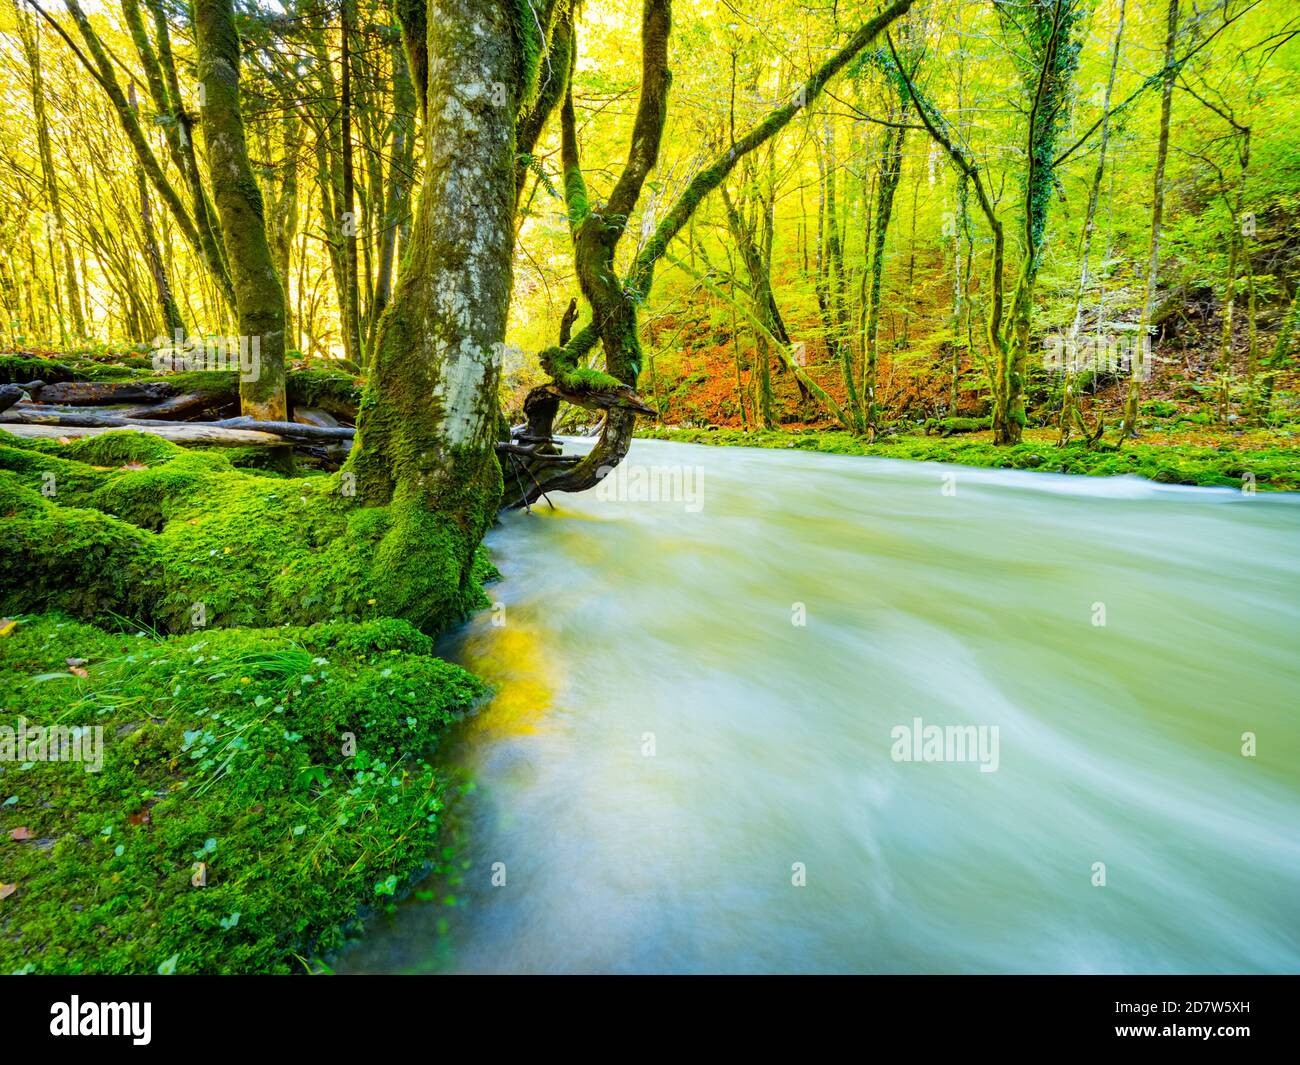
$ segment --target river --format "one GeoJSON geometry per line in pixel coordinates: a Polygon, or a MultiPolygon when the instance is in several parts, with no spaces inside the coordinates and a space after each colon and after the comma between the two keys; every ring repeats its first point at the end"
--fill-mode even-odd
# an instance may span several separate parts
{"type": "Polygon", "coordinates": [[[442,755],[477,785],[457,806],[468,864],[453,907],[413,896],[376,921],[335,966],[341,972],[1300,972],[1300,497],[805,453],[637,441],[619,477],[601,490],[507,516],[487,541],[506,579],[490,589],[496,604],[444,641],[440,651],[488,678],[499,692],[442,755]]]}

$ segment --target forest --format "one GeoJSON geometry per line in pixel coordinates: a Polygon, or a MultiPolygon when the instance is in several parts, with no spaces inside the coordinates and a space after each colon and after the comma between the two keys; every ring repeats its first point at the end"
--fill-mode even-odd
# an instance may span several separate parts
{"type": "MultiPolygon", "coordinates": [[[[1054,707],[1050,733],[1082,743],[1067,706],[1110,722],[1101,761],[1149,786],[1116,734],[1161,735],[1171,781],[1202,771],[1241,809],[1267,791],[1270,834],[1295,812],[1294,658],[1300,398],[1300,11],[1279,0],[0,0],[0,972],[85,974],[479,970],[767,971],[739,938],[711,954],[621,941],[643,886],[594,894],[608,953],[555,957],[545,937],[493,956],[491,946],[539,906],[579,940],[583,890],[508,907],[501,808],[583,836],[576,798],[609,771],[553,744],[558,720],[598,738],[620,720],[638,768],[690,738],[718,760],[626,785],[646,809],[670,807],[707,771],[745,780],[744,746],[793,790],[813,786],[766,717],[778,706],[868,704],[871,742],[838,716],[808,745],[900,782],[943,840],[941,809],[973,804],[994,831],[1008,811],[965,778],[926,784],[922,717],[1004,730],[1002,756],[980,767],[1048,816],[1046,739],[1032,771],[1009,707],[1054,707]],[[538,795],[499,767],[509,751],[563,775],[538,795]],[[1246,771],[1242,735],[1265,718],[1281,737],[1246,771]],[[890,734],[916,721],[907,759],[889,758],[890,734]],[[1160,681],[1151,663],[1182,661],[1189,679],[1160,681]],[[1234,696],[1210,662],[1253,678],[1234,696]],[[1165,731],[1184,712],[1195,749],[1165,731]],[[750,714],[757,737],[720,739],[750,714]]],[[[1292,926],[1299,863],[1291,853],[1250,888],[1266,895],[1256,944],[1172,931],[1161,955],[1038,952],[970,963],[988,943],[898,946],[875,931],[846,947],[813,916],[808,971],[1286,970],[1300,963],[1292,926]]],[[[1241,884],[1202,881],[1171,857],[1122,914],[1140,925],[1161,876],[1191,878],[1219,913],[1241,884]]],[[[618,869],[633,861],[604,821],[586,828],[618,869]]],[[[778,880],[829,841],[806,839],[775,858],[778,880]]],[[[905,884],[915,843],[875,842],[905,884]]],[[[735,828],[727,821],[685,833],[706,849],[735,828]]],[[[1067,846],[1036,816],[1025,846],[1067,846]]],[[[769,901],[755,918],[782,926],[788,903],[769,901]]],[[[1055,813],[1101,849],[1076,808],[1055,813]]],[[[1116,816],[1111,839],[1155,830],[1116,816]]],[[[1044,887],[1035,904],[1066,906],[1067,889],[1044,887]]]]}

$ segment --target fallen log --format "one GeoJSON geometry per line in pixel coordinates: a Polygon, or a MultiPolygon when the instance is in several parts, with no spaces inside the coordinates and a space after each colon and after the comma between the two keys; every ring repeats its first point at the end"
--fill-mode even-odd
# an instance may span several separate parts
{"type": "Polygon", "coordinates": [[[162,424],[218,429],[249,430],[265,435],[274,434],[282,444],[295,442],[321,444],[350,442],[355,437],[355,429],[348,427],[322,427],[290,422],[259,421],[244,416],[209,422],[161,423],[147,419],[126,417],[116,413],[48,410],[39,405],[22,405],[0,413],[0,425],[40,425],[67,428],[131,429],[142,430],[162,424]]]}
{"type": "Polygon", "coordinates": [[[158,419],[167,420],[193,413],[237,404],[237,396],[207,393],[191,393],[177,396],[156,403],[137,406],[118,411],[119,416],[138,419],[158,419]]]}
{"type": "Polygon", "coordinates": [[[175,386],[165,381],[130,381],[126,382],[58,382],[43,385],[32,394],[32,399],[40,403],[61,404],[76,406],[100,406],[118,403],[157,403],[175,396],[175,386]]]}
{"type": "Polygon", "coordinates": [[[0,424],[43,425],[88,428],[132,428],[141,422],[137,419],[129,419],[116,414],[64,408],[53,409],[37,404],[21,404],[0,413],[0,424]]]}
{"type": "MultiPolygon", "coordinates": [[[[81,381],[34,382],[26,387],[35,402],[77,406],[104,406],[116,404],[160,404],[193,395],[203,396],[203,401],[212,407],[233,406],[239,403],[238,374],[231,372],[227,374],[205,373],[206,382],[198,392],[194,376],[180,379],[180,389],[175,381],[162,377],[113,382],[81,381]]],[[[339,419],[355,420],[360,386],[350,378],[322,371],[289,371],[287,378],[288,399],[291,410],[301,406],[323,409],[339,419]]],[[[178,412],[158,411],[159,417],[169,417],[178,412]]],[[[151,416],[137,411],[133,411],[131,416],[151,416]]]]}
{"type": "MultiPolygon", "coordinates": [[[[181,446],[192,447],[237,447],[284,446],[287,442],[279,436],[269,433],[237,429],[217,428],[199,423],[151,423],[143,425],[130,425],[125,428],[161,437],[181,446]]],[[[42,424],[2,424],[0,434],[5,432],[27,439],[73,439],[96,436],[119,430],[124,427],[59,426],[42,424]]]]}
{"type": "Polygon", "coordinates": [[[354,437],[356,430],[350,427],[339,426],[333,427],[309,425],[296,422],[261,421],[245,416],[241,416],[208,423],[186,423],[190,424],[209,424],[216,427],[236,429],[253,429],[265,432],[272,432],[288,440],[306,443],[318,443],[351,441],[354,437]]]}

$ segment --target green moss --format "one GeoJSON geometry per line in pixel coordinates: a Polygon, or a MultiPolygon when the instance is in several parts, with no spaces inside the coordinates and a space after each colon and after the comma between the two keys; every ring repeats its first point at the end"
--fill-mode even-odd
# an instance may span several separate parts
{"type": "Polygon", "coordinates": [[[623,387],[623,383],[610,374],[591,368],[576,365],[576,360],[560,347],[549,347],[539,354],[540,364],[562,390],[575,393],[615,391],[623,387]]]}
{"type": "Polygon", "coordinates": [[[288,376],[287,387],[289,402],[292,407],[301,406],[316,407],[335,413],[342,411],[354,414],[360,401],[361,385],[356,379],[346,374],[325,370],[308,370],[293,371],[288,376]]]}
{"type": "Polygon", "coordinates": [[[120,466],[133,463],[153,465],[165,462],[184,453],[185,449],[169,441],[153,435],[129,430],[123,430],[75,439],[61,448],[59,455],[64,458],[95,466],[120,466]]]}
{"type": "Polygon", "coordinates": [[[63,363],[32,356],[8,355],[0,355],[0,384],[25,384],[39,379],[48,383],[73,380],[73,370],[63,363]]]}
{"type": "Polygon", "coordinates": [[[928,431],[940,432],[945,435],[976,432],[989,429],[991,425],[991,419],[987,417],[980,418],[952,416],[939,419],[932,419],[925,424],[928,431]]]}
{"type": "Polygon", "coordinates": [[[0,640],[0,696],[7,718],[20,710],[29,722],[103,727],[103,766],[98,773],[69,762],[0,763],[0,829],[6,842],[4,880],[17,888],[0,906],[0,972],[81,973],[290,972],[339,946],[360,915],[435,863],[446,784],[425,758],[440,734],[483,695],[482,684],[459,668],[428,656],[430,641],[405,623],[389,619],[363,624],[197,633],[165,640],[109,632],[52,615],[21,619],[15,632],[0,640]],[[86,659],[87,678],[67,674],[66,657],[86,659]],[[8,835],[20,826],[28,840],[10,842],[8,835]]]}
{"type": "Polygon", "coordinates": [[[96,510],[59,506],[22,483],[20,476],[9,471],[0,471],[0,541],[6,546],[0,553],[0,611],[6,615],[55,609],[92,619],[112,612],[133,616],[148,616],[160,590],[161,553],[158,545],[141,529],[96,510]]]}
{"type": "Polygon", "coordinates": [[[36,380],[48,383],[75,381],[122,381],[148,377],[152,371],[149,357],[141,355],[111,355],[111,361],[99,361],[91,357],[68,353],[55,358],[23,355],[0,355],[0,383],[25,383],[36,380]]]}
{"type": "Polygon", "coordinates": [[[521,58],[521,81],[520,108],[533,104],[538,86],[541,60],[544,42],[538,15],[528,0],[515,0],[516,25],[521,58]]]}
{"type": "MultiPolygon", "coordinates": [[[[345,491],[344,475],[280,479],[234,469],[224,452],[183,449],[143,434],[122,431],[63,445],[56,456],[14,438],[17,447],[0,447],[0,473],[5,477],[0,515],[15,547],[5,562],[6,585],[0,605],[11,612],[58,608],[80,617],[96,618],[111,610],[174,632],[203,627],[294,624],[394,616],[433,631],[486,604],[474,559],[484,518],[440,510],[425,500],[373,507],[345,491]],[[62,457],[80,453],[87,462],[62,457]]],[[[500,483],[461,487],[458,495],[486,513],[500,496],[500,483]]]]}

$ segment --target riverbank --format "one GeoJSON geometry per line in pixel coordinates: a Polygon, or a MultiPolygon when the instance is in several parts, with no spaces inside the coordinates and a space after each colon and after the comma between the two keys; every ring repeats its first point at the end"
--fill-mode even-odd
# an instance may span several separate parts
{"type": "Polygon", "coordinates": [[[0,973],[285,973],[316,968],[373,911],[441,862],[439,831],[447,783],[428,758],[440,735],[481,700],[486,686],[466,671],[432,656],[432,641],[401,620],[322,624],[303,628],[211,630],[166,638],[129,628],[114,632],[54,614],[6,621],[0,641],[0,862],[0,973]]]}
{"type": "Polygon", "coordinates": [[[1096,476],[1136,475],[1160,483],[1283,491],[1300,490],[1300,450],[1291,434],[1264,432],[1223,437],[1211,442],[1184,434],[1150,435],[1143,442],[1127,443],[1119,450],[1091,450],[1081,442],[1057,448],[1055,429],[1026,430],[1023,443],[1013,446],[995,446],[988,431],[949,437],[908,434],[886,437],[874,443],[844,431],[826,430],[793,431],[646,427],[637,432],[644,438],[709,445],[802,450],[838,455],[865,456],[1096,476]]]}
{"type": "Polygon", "coordinates": [[[431,634],[487,603],[481,584],[496,574],[482,549],[470,574],[461,576],[455,542],[441,540],[417,511],[361,505],[344,490],[339,474],[288,477],[235,467],[227,451],[185,449],[137,432],[122,431],[82,440],[28,441],[0,433],[0,973],[242,973],[303,971],[341,945],[360,920],[445,859],[440,817],[449,785],[429,757],[447,727],[477,706],[487,687],[471,674],[434,656],[431,634]],[[407,533],[414,548],[403,553],[393,535],[407,533]]]}

